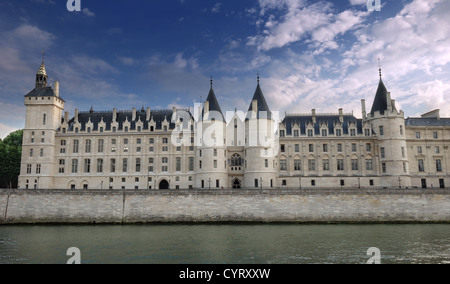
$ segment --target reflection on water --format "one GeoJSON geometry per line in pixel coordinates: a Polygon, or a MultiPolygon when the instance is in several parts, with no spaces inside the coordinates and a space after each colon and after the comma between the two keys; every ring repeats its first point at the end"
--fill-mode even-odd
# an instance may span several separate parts
{"type": "Polygon", "coordinates": [[[450,263],[450,225],[442,224],[391,225],[234,225],[154,225],[98,226],[0,226],[0,263],[66,263],[69,258],[66,254],[69,247],[78,247],[81,252],[81,262],[86,264],[101,263],[193,264],[285,264],[318,263],[366,263],[370,257],[366,253],[371,246],[381,249],[381,263],[450,263]]]}

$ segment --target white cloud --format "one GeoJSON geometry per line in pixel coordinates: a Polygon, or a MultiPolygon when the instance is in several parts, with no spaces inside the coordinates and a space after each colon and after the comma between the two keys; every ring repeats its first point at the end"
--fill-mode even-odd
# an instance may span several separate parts
{"type": "Polygon", "coordinates": [[[223,4],[219,2],[218,3],[217,2],[211,10],[212,13],[219,13],[221,8],[223,4]]]}
{"type": "MultiPolygon", "coordinates": [[[[261,0],[260,5],[265,24],[259,25],[264,29],[249,39],[248,44],[260,47],[261,51],[265,52],[278,47],[284,47],[285,59],[273,58],[265,68],[270,71],[269,79],[263,81],[263,90],[272,108],[284,112],[309,112],[311,108],[315,108],[320,112],[336,112],[342,106],[346,112],[354,111],[356,116],[360,116],[360,99],[366,99],[367,109],[371,107],[378,83],[378,57],[382,60],[384,82],[399,106],[405,110],[407,116],[420,114],[440,107],[442,115],[450,115],[450,88],[448,83],[450,58],[450,25],[445,24],[450,13],[450,1],[442,0],[423,1],[415,0],[405,5],[402,10],[392,17],[369,21],[367,10],[357,11],[349,10],[331,13],[331,6],[319,8],[315,4],[309,5],[301,1],[294,3],[289,1],[261,0]],[[354,42],[345,42],[341,36],[348,33],[355,38],[354,42]],[[339,49],[339,55],[332,58],[324,51],[339,49]],[[272,16],[275,8],[282,16],[272,16]],[[307,26],[301,18],[311,20],[307,26]],[[298,42],[302,49],[292,46],[298,42]]],[[[365,4],[361,1],[351,1],[352,5],[365,4]]]]}
{"type": "Polygon", "coordinates": [[[15,128],[14,128],[4,124],[0,123],[0,139],[4,139],[11,133],[19,129],[15,128]]]}
{"type": "Polygon", "coordinates": [[[264,30],[256,36],[252,36],[248,38],[248,45],[257,45],[260,50],[267,51],[276,48],[284,47],[302,40],[311,41],[316,50],[316,54],[328,49],[335,49],[339,47],[335,40],[336,36],[344,34],[362,22],[369,13],[349,10],[336,14],[333,12],[333,5],[329,2],[321,2],[309,4],[305,1],[301,1],[285,0],[281,1],[265,0],[259,0],[262,16],[266,15],[269,11],[275,13],[284,13],[281,17],[275,17],[273,13],[263,20],[258,20],[258,24],[264,22],[264,30]]]}
{"type": "Polygon", "coordinates": [[[87,8],[83,8],[85,9],[82,9],[82,13],[85,15],[90,17],[94,17],[95,15],[95,13],[94,13],[87,8]]]}

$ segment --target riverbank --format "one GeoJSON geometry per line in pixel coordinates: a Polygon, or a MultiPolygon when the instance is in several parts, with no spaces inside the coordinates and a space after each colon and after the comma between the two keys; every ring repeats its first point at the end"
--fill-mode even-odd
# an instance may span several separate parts
{"type": "Polygon", "coordinates": [[[105,191],[31,190],[0,190],[0,224],[124,224],[147,223],[227,223],[231,222],[280,223],[450,223],[450,190],[443,189],[427,190],[386,189],[300,190],[283,189],[267,190],[258,190],[177,190],[155,191],[135,191],[109,190],[105,191]]]}

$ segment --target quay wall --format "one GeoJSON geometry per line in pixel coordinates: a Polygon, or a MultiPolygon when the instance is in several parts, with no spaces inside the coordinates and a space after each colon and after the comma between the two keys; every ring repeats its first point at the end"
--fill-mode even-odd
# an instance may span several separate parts
{"type": "Polygon", "coordinates": [[[300,223],[450,223],[450,190],[359,190],[280,190],[196,190],[152,191],[88,191],[46,190],[34,191],[0,190],[0,224],[123,224],[146,223],[213,223],[217,222],[300,223]]]}

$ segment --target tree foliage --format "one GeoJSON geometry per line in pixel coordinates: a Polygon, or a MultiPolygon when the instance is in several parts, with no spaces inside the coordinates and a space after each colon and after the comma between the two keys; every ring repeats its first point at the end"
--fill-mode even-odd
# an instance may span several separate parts
{"type": "Polygon", "coordinates": [[[18,182],[18,177],[20,173],[21,158],[22,148],[23,130],[19,130],[10,134],[2,141],[0,138],[0,188],[17,188],[18,182]]]}

